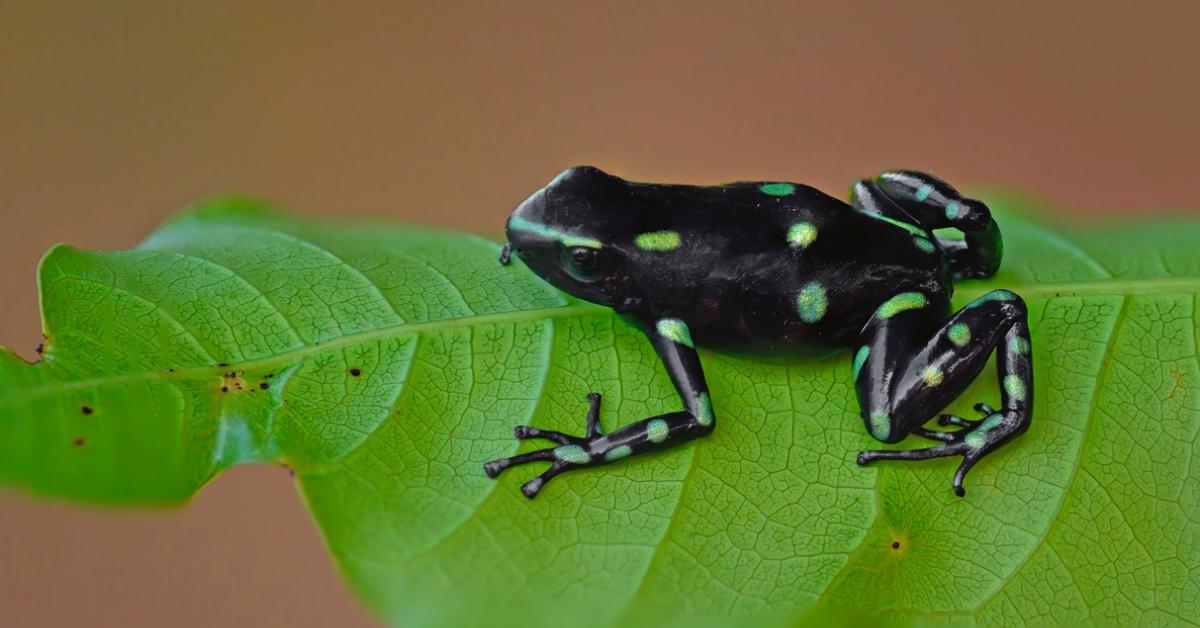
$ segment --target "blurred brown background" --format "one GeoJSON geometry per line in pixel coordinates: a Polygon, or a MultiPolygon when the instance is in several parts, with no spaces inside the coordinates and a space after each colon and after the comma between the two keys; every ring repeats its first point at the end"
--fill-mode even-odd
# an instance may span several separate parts
{"type": "MultiPolygon", "coordinates": [[[[804,3],[361,3],[336,13],[305,2],[13,3],[0,4],[0,342],[29,356],[39,339],[34,269],[40,254],[59,240],[94,249],[129,247],[180,205],[217,191],[246,190],[308,213],[381,215],[496,234],[509,208],[568,164],[587,162],[642,180],[794,179],[840,192],[854,178],[897,166],[931,169],[957,184],[1008,183],[1077,210],[1200,208],[1196,148],[1200,140],[1200,3],[1174,3],[866,3],[836,7],[804,3]]],[[[0,492],[0,622],[9,625],[353,625],[371,622],[339,581],[283,470],[251,467],[226,475],[180,513],[91,511],[0,492]]]]}

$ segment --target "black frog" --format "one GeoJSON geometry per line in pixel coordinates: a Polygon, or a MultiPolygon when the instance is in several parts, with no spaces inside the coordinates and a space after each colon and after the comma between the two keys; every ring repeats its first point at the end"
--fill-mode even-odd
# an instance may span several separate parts
{"type": "Polygon", "coordinates": [[[518,425],[516,439],[547,439],[559,445],[484,464],[491,478],[512,466],[535,461],[550,461],[551,468],[523,485],[522,492],[532,499],[555,475],[669,447],[713,432],[715,415],[696,346],[737,352],[813,355],[850,347],[853,377],[865,427],[875,439],[894,444],[912,433],[938,443],[923,449],[859,452],[859,465],[882,459],[916,460],[955,455],[963,457],[951,486],[962,497],[964,475],[983,457],[1025,431],[1031,421],[1033,387],[1030,337],[1024,300],[1010,290],[991,291],[954,313],[950,305],[955,280],[992,277],[1002,260],[1002,238],[987,206],[928,174],[894,170],[854,184],[848,204],[801,183],[741,182],[712,186],[636,183],[582,165],[567,170],[518,206],[507,222],[508,243],[500,259],[507,264],[511,251],[547,282],[577,297],[613,308],[644,331],[667,369],[684,409],[640,420],[606,434],[599,429],[600,394],[592,393],[583,437],[518,425]],[[981,402],[974,407],[983,417],[975,421],[943,413],[938,422],[954,431],[926,429],[923,425],[960,395],[978,375],[995,349],[1003,399],[999,410],[981,402]],[[938,238],[933,229],[960,230],[963,239],[938,238]]]}

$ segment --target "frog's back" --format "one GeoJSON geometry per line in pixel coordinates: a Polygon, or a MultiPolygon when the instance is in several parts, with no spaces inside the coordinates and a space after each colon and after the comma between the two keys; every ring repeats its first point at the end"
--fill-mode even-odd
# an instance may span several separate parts
{"type": "Polygon", "coordinates": [[[699,343],[719,349],[757,352],[820,353],[848,343],[860,330],[878,306],[895,294],[915,290],[948,297],[952,289],[947,261],[932,235],[915,224],[865,213],[814,188],[794,183],[741,182],[716,187],[648,186],[639,193],[654,196],[642,205],[663,213],[659,220],[676,225],[684,245],[673,260],[655,259],[654,252],[643,252],[645,268],[658,269],[659,277],[647,277],[644,281],[662,283],[657,304],[666,313],[683,317],[699,343]],[[667,286],[661,268],[683,268],[667,286]]]}

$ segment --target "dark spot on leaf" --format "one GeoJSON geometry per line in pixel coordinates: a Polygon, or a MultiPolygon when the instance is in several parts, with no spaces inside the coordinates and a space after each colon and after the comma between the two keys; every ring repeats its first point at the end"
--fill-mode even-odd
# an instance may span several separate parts
{"type": "Polygon", "coordinates": [[[362,372],[363,371],[359,368],[355,367],[349,370],[350,375],[354,377],[358,377],[361,376],[362,372]]]}
{"type": "Polygon", "coordinates": [[[72,442],[72,446],[79,447],[85,445],[85,439],[82,437],[76,437],[72,442]]]}
{"type": "Polygon", "coordinates": [[[226,363],[222,362],[224,363],[219,363],[217,366],[222,368],[230,366],[230,364],[228,363],[226,363]]]}
{"type": "Polygon", "coordinates": [[[36,347],[35,352],[40,355],[44,353],[45,351],[45,344],[43,343],[41,344],[40,344],[36,347]]]}
{"type": "Polygon", "coordinates": [[[275,375],[272,373],[270,373],[265,376],[268,379],[270,379],[274,377],[275,375]]]}
{"type": "Polygon", "coordinates": [[[228,386],[222,386],[220,390],[221,390],[222,393],[226,393],[230,391],[229,390],[228,386]]]}
{"type": "Polygon", "coordinates": [[[900,542],[896,541],[891,544],[892,549],[897,550],[900,548],[900,542]]]}
{"type": "Polygon", "coordinates": [[[267,390],[269,387],[269,383],[265,382],[261,382],[263,383],[260,383],[259,388],[263,390],[267,390]]]}
{"type": "Polygon", "coordinates": [[[82,405],[81,410],[82,414],[86,415],[90,415],[93,414],[94,410],[92,407],[86,405],[82,405]]]}

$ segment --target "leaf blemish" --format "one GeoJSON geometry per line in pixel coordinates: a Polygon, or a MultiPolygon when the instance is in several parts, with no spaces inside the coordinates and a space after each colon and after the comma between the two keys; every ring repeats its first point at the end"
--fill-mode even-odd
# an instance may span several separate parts
{"type": "Polygon", "coordinates": [[[93,414],[94,410],[91,406],[83,405],[81,408],[81,413],[85,415],[89,415],[93,414]]]}
{"type": "Polygon", "coordinates": [[[348,370],[351,376],[355,377],[359,377],[362,373],[361,369],[357,367],[354,367],[348,370]]]}
{"type": "Polygon", "coordinates": [[[899,541],[894,541],[891,545],[891,546],[893,550],[897,550],[899,549],[901,545],[899,541]]]}
{"type": "Polygon", "coordinates": [[[263,390],[266,390],[270,388],[269,383],[265,382],[263,382],[259,384],[259,388],[263,390]]]}
{"type": "Polygon", "coordinates": [[[82,437],[77,437],[72,440],[72,445],[76,447],[82,447],[85,443],[85,439],[82,437]]]}

